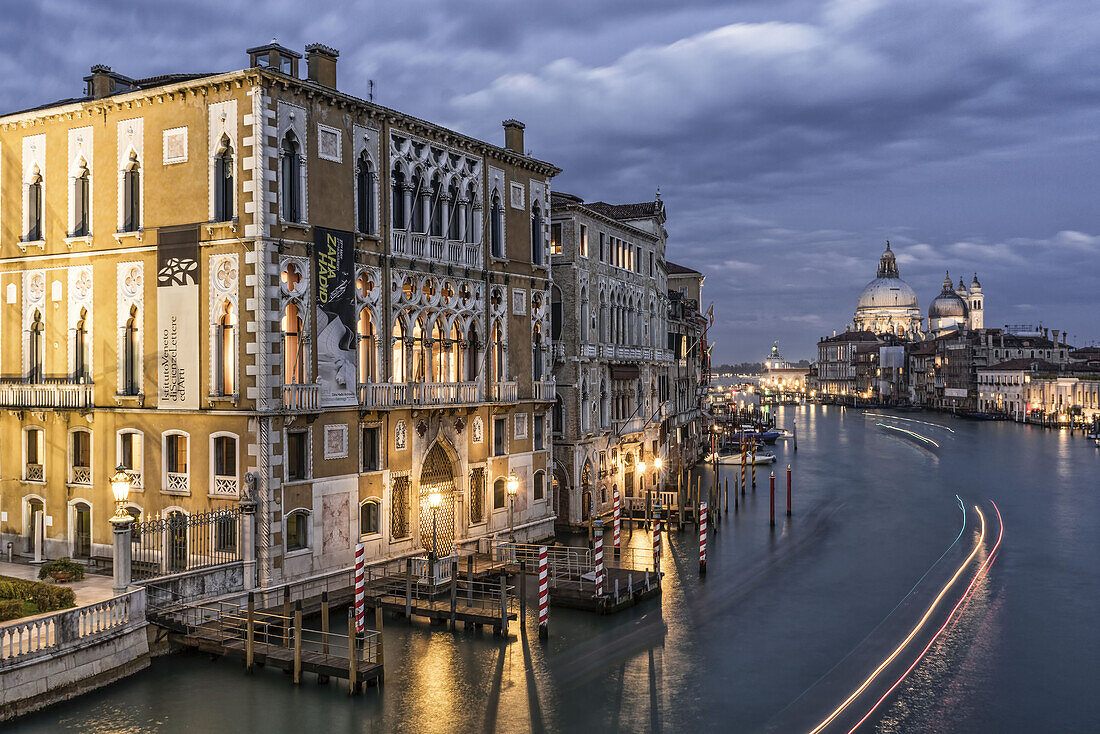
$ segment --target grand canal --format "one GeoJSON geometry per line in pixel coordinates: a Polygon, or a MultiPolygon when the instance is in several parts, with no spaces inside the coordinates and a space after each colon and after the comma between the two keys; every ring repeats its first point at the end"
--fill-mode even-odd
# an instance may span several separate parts
{"type": "MultiPolygon", "coordinates": [[[[791,463],[795,482],[793,518],[778,512],[775,530],[769,528],[767,470],[725,519],[711,543],[708,576],[699,580],[695,533],[670,534],[663,599],[618,616],[600,618],[553,609],[550,641],[541,643],[534,634],[504,643],[487,634],[445,631],[391,620],[387,626],[385,687],[350,700],[341,684],[292,686],[283,674],[268,669],[248,677],[237,662],[194,655],[168,656],[134,678],[7,726],[5,731],[180,732],[553,731],[810,731],[854,691],[900,644],[971,552],[975,556],[928,624],[827,731],[848,731],[912,664],[992,551],[1000,529],[993,501],[1003,519],[1003,542],[969,597],[925,655],[863,725],[868,731],[1089,732],[1100,730],[1100,636],[1096,628],[1100,605],[1100,451],[1079,436],[1010,424],[973,422],[933,414],[872,412],[805,406],[779,410],[779,425],[797,423],[798,449],[780,441],[777,476],[791,463]],[[977,507],[988,526],[983,538],[977,507]]],[[[704,487],[715,476],[703,471],[704,487]]]]}

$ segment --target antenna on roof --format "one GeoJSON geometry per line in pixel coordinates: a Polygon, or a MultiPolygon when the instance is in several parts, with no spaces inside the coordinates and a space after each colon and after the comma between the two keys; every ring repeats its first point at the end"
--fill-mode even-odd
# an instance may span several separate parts
{"type": "Polygon", "coordinates": [[[661,200],[661,196],[660,185],[658,184],[656,188],[656,200],[659,201],[661,200]]]}
{"type": "Polygon", "coordinates": [[[368,100],[373,103],[373,91],[374,83],[372,78],[368,82],[368,100]]]}

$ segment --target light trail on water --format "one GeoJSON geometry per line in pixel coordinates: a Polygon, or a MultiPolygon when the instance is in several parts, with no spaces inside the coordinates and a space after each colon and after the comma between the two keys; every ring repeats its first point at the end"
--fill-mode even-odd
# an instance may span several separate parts
{"type": "Polygon", "coordinates": [[[918,439],[926,442],[938,448],[940,447],[938,443],[922,435],[910,430],[882,423],[877,423],[876,425],[910,435],[918,439]]]}
{"type": "Polygon", "coordinates": [[[864,415],[868,417],[872,417],[887,418],[893,420],[906,421],[940,428],[954,434],[956,432],[946,425],[925,421],[897,416],[877,413],[865,413],[864,415]]]}
{"type": "Polygon", "coordinates": [[[849,730],[848,734],[852,734],[857,730],[906,678],[923,658],[943,633],[964,601],[968,599],[972,590],[994,560],[1003,536],[1004,527],[999,510],[994,502],[990,500],[997,514],[1000,527],[997,540],[989,555],[980,567],[964,593],[943,623],[914,661],[889,689],[885,692],[859,721],[849,730]]]}
{"type": "Polygon", "coordinates": [[[949,581],[945,584],[921,618],[906,637],[895,649],[845,700],[814,728],[808,734],[817,734],[831,723],[869,687],[883,670],[902,652],[925,625],[942,599],[977,554],[984,540],[986,529],[985,518],[979,507],[975,507],[980,519],[980,530],[979,537],[971,552],[958,568],[949,581]]]}

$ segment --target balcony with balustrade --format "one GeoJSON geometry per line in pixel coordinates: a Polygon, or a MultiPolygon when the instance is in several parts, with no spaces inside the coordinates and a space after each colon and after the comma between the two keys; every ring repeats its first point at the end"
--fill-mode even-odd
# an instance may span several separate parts
{"type": "Polygon", "coordinates": [[[285,410],[292,412],[315,412],[319,410],[319,403],[320,385],[315,384],[283,384],[283,405],[285,410]]]}
{"type": "Polygon", "coordinates": [[[482,244],[432,236],[422,233],[410,232],[406,230],[391,230],[390,242],[392,255],[418,260],[426,260],[445,265],[452,265],[458,267],[481,268],[483,263],[482,244]]]}
{"type": "Polygon", "coordinates": [[[533,381],[533,400],[551,402],[556,399],[556,379],[552,378],[544,378],[541,380],[533,381]]]}
{"type": "Polygon", "coordinates": [[[518,383],[515,381],[500,381],[490,383],[490,390],[489,401],[499,403],[514,403],[518,402],[518,383]]]}
{"type": "Polygon", "coordinates": [[[86,409],[94,406],[94,384],[83,379],[79,380],[66,376],[64,377],[40,377],[36,379],[17,377],[0,378],[0,407],[7,408],[34,409],[86,409]]]}
{"type": "Polygon", "coordinates": [[[630,434],[642,432],[645,428],[646,424],[646,418],[639,416],[635,416],[628,419],[612,419],[612,430],[614,434],[621,437],[630,434]]]}
{"type": "Polygon", "coordinates": [[[385,409],[397,407],[414,407],[474,405],[482,401],[479,383],[473,382],[439,383],[431,382],[412,382],[408,383],[363,383],[358,386],[359,406],[364,409],[385,409]]]}
{"type": "Polygon", "coordinates": [[[239,484],[237,475],[214,475],[214,484],[209,493],[209,497],[224,499],[239,499],[239,484]]]}

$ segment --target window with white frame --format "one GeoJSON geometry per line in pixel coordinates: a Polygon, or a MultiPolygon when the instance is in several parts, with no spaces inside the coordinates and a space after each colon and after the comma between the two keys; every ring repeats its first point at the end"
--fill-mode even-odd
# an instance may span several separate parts
{"type": "Polygon", "coordinates": [[[235,378],[236,374],[236,357],[235,344],[236,320],[232,302],[227,298],[221,307],[217,322],[214,326],[215,331],[214,346],[214,387],[215,395],[222,396],[231,396],[236,394],[235,378]]]}
{"type": "Polygon", "coordinates": [[[380,533],[381,523],[381,501],[377,498],[371,498],[362,502],[360,506],[360,535],[372,535],[380,533]]]}
{"type": "Polygon", "coordinates": [[[131,396],[140,394],[140,382],[139,373],[141,362],[141,351],[139,311],[137,305],[133,305],[123,328],[122,361],[122,394],[131,396]]]}
{"type": "Polygon", "coordinates": [[[90,486],[92,477],[91,458],[91,452],[92,434],[90,430],[84,429],[75,429],[70,432],[69,459],[70,457],[69,478],[70,484],[86,486],[90,486]]]}
{"type": "Polygon", "coordinates": [[[23,477],[24,481],[37,482],[44,482],[44,430],[39,427],[29,427],[24,430],[24,470],[23,477]]]}
{"type": "Polygon", "coordinates": [[[228,137],[223,135],[214,158],[214,221],[223,222],[232,221],[235,217],[235,198],[234,153],[231,142],[228,137]]]}
{"type": "Polygon", "coordinates": [[[143,486],[143,434],[139,431],[131,429],[124,429],[117,432],[116,465],[121,467],[130,477],[130,486],[132,490],[141,490],[143,486]]]}
{"type": "Polygon", "coordinates": [[[289,513],[286,517],[286,551],[290,552],[304,550],[309,548],[310,540],[309,524],[310,516],[308,510],[298,509],[289,513]]]}
{"type": "Polygon", "coordinates": [[[534,501],[544,500],[544,492],[545,474],[543,470],[539,470],[534,473],[532,485],[532,497],[534,501]]]}
{"type": "Polygon", "coordinates": [[[73,214],[71,236],[76,237],[83,237],[91,234],[90,204],[91,198],[90,180],[91,176],[86,162],[81,161],[72,180],[72,208],[73,214]]]}
{"type": "Polygon", "coordinates": [[[136,152],[131,152],[122,172],[121,222],[119,232],[137,232],[141,227],[141,196],[142,192],[141,175],[141,164],[136,152]]]}
{"type": "Polygon", "coordinates": [[[24,232],[23,240],[30,242],[44,240],[43,217],[44,206],[43,179],[36,166],[26,184],[25,206],[26,216],[26,226],[24,232]]]}
{"type": "Polygon", "coordinates": [[[212,477],[210,495],[232,498],[237,498],[239,489],[238,472],[238,437],[234,434],[224,432],[211,435],[212,477]]]}
{"type": "Polygon", "coordinates": [[[189,493],[189,435],[183,432],[168,432],[163,434],[162,453],[163,474],[162,481],[162,491],[170,493],[189,493]]]}
{"type": "Polygon", "coordinates": [[[303,155],[300,141],[293,131],[288,131],[280,143],[280,195],[281,211],[283,220],[289,222],[300,222],[304,221],[302,202],[302,165],[303,155]]]}

